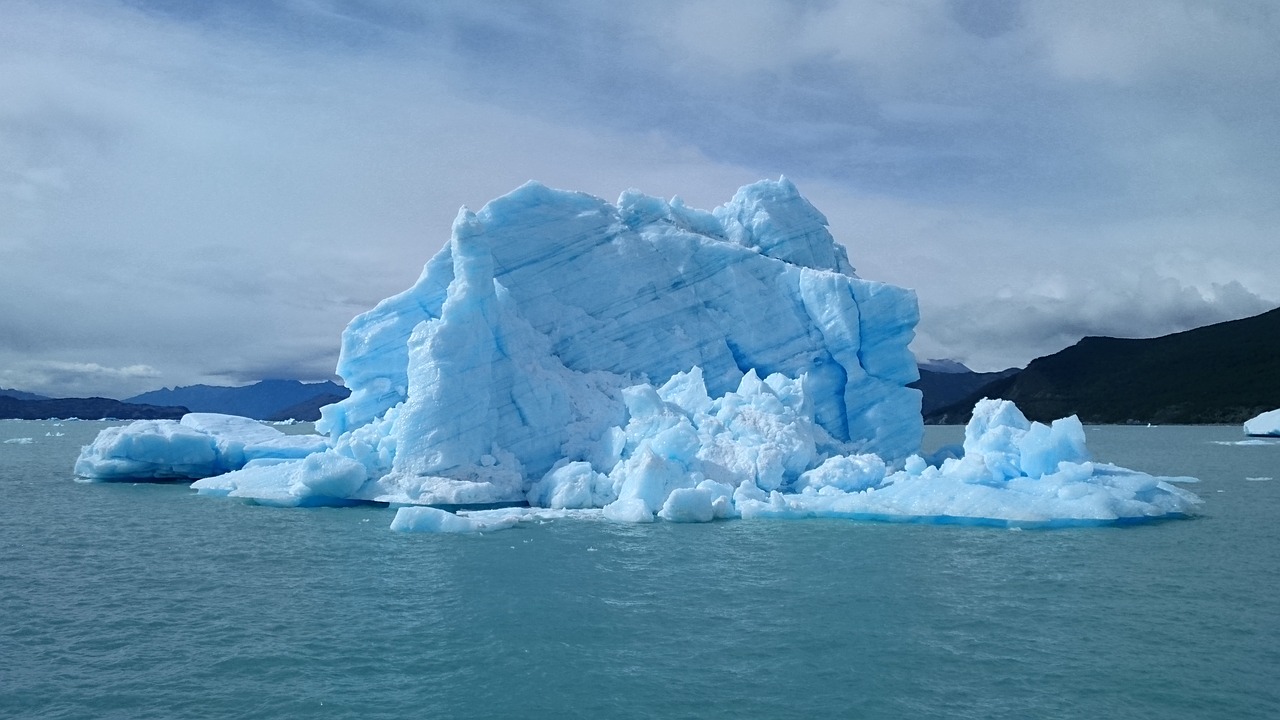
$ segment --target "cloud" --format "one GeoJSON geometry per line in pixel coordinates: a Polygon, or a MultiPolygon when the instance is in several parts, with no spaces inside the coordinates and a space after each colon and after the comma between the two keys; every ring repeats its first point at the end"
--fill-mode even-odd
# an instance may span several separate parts
{"type": "Polygon", "coordinates": [[[1250,59],[1280,58],[1272,33],[1278,19],[1274,5],[1264,0],[1246,0],[1225,4],[1202,0],[1135,0],[1121,4],[1097,0],[1086,0],[1069,4],[1027,3],[1026,14],[1029,30],[1042,40],[1044,62],[1058,77],[1077,82],[1101,82],[1131,88],[1153,80],[1173,78],[1183,83],[1234,76],[1240,80],[1277,77],[1274,63],[1254,64],[1250,59]]]}
{"type": "MultiPolygon", "coordinates": [[[[0,210],[23,210],[30,220],[1,232],[15,248],[0,267],[0,286],[5,287],[9,349],[105,364],[128,364],[140,356],[164,372],[167,383],[250,377],[255,372],[314,376],[322,364],[333,370],[341,329],[351,317],[412,283],[427,259],[447,240],[451,220],[462,203],[476,207],[532,178],[613,197],[633,184],[698,202],[726,197],[755,174],[707,162],[699,152],[655,134],[621,136],[530,119],[495,105],[450,97],[445,73],[405,68],[384,58],[329,58],[273,49],[294,63],[248,61],[266,51],[240,36],[215,36],[127,11],[96,10],[61,29],[69,46],[49,55],[30,49],[36,60],[12,84],[14,126],[36,128],[48,140],[36,153],[23,133],[0,133],[66,180],[63,190],[8,201],[0,210]],[[124,61],[114,56],[120,36],[139,39],[124,61]]],[[[31,36],[38,37],[56,23],[33,9],[31,36]]]]}
{"type": "Polygon", "coordinates": [[[161,373],[148,365],[139,364],[122,367],[106,367],[96,363],[53,361],[23,362],[0,370],[0,387],[27,389],[38,394],[78,396],[101,396],[107,393],[115,393],[117,388],[150,388],[155,380],[161,377],[161,373]]]}
{"type": "Polygon", "coordinates": [[[957,307],[942,323],[938,317],[922,320],[917,348],[922,357],[943,348],[967,347],[958,359],[979,370],[995,370],[1010,366],[1009,357],[1034,358],[1054,353],[1085,336],[1136,337],[1155,337],[1211,324],[1246,317],[1273,309],[1277,303],[1261,298],[1234,281],[1226,285],[1212,285],[1206,293],[1150,271],[1136,273],[1106,272],[1079,284],[1062,277],[1044,277],[1019,289],[1007,289],[995,296],[972,300],[957,307]]]}
{"type": "Polygon", "coordinates": [[[833,235],[848,246],[851,260],[861,275],[916,289],[922,312],[915,349],[921,357],[953,357],[986,371],[1021,366],[1033,358],[1060,350],[1086,335],[1149,337],[1263,312],[1280,304],[1280,288],[1274,280],[1280,261],[1265,249],[1273,239],[1273,223],[1202,213],[1193,216],[1114,218],[1011,209],[1006,211],[918,203],[890,197],[869,197],[834,184],[813,182],[800,187],[828,217],[833,235]]]}
{"type": "Polygon", "coordinates": [[[494,4],[368,0],[190,3],[173,0],[47,3],[17,0],[0,9],[0,294],[0,364],[52,361],[121,368],[145,362],[168,384],[252,379],[260,373],[319,376],[334,364],[341,329],[353,315],[409,285],[444,240],[459,205],[478,206],[530,179],[612,198],[629,186],[708,208],[728,199],[740,184],[785,174],[826,214],[864,276],[917,288],[923,313],[921,339],[932,353],[1012,365],[1082,332],[1165,328],[1279,301],[1273,231],[1280,218],[1280,66],[1277,15],[1264,3],[1082,3],[821,1],[494,4]],[[1148,312],[1123,311],[1140,290],[1153,293],[1148,312]],[[971,319],[984,311],[1008,325],[1003,331],[971,319]]]}

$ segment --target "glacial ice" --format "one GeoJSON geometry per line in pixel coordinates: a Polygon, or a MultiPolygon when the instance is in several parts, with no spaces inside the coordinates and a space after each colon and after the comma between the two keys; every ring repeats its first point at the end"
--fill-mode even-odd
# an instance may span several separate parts
{"type": "Polygon", "coordinates": [[[1249,420],[1244,423],[1244,431],[1246,435],[1264,437],[1280,437],[1280,409],[1265,412],[1249,420]]]}
{"type": "Polygon", "coordinates": [[[962,449],[927,461],[918,454],[922,433],[916,364],[908,348],[918,316],[913,292],[858,277],[819,212],[786,179],[747,186],[712,213],[628,191],[615,204],[530,183],[474,212],[460,211],[449,244],[428,262],[417,284],[354,319],[344,333],[338,369],[352,395],[322,410],[323,443],[272,449],[262,426],[188,415],[181,423],[146,421],[104,432],[77,462],[77,472],[91,478],[197,477],[196,491],[285,506],[379,502],[399,506],[393,530],[440,532],[486,532],[549,517],[589,517],[622,522],[705,522],[723,518],[826,517],[1045,525],[1103,522],[1186,514],[1199,500],[1164,479],[1089,461],[1080,424],[1073,417],[1046,425],[1028,422],[1011,402],[985,401],[977,406],[962,449]],[[525,506],[453,514],[434,506],[525,506]]]}
{"type": "Polygon", "coordinates": [[[75,465],[76,474],[87,479],[101,481],[142,479],[199,479],[221,474],[253,464],[272,464],[288,459],[300,459],[326,450],[326,438],[316,435],[287,435],[257,421],[242,417],[211,413],[189,413],[180,420],[144,420],[104,429],[89,446],[84,447],[75,465]]]}

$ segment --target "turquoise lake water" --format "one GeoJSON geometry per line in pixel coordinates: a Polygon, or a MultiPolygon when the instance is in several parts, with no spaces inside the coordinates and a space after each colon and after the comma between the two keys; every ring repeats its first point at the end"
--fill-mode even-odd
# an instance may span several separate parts
{"type": "MultiPolygon", "coordinates": [[[[1280,708],[1280,441],[1245,445],[1239,427],[1088,427],[1088,445],[1096,459],[1159,474],[1199,476],[1203,510],[1194,518],[1127,527],[1024,531],[971,527],[819,521],[732,521],[701,525],[629,525],[563,520],[480,536],[400,534],[387,530],[394,511],[385,508],[275,509],[195,495],[183,484],[82,484],[72,480],[73,458],[106,422],[0,422],[0,717],[27,718],[813,718],[1277,718],[1280,708]]],[[[959,440],[961,427],[930,428],[926,448],[959,440]]]]}

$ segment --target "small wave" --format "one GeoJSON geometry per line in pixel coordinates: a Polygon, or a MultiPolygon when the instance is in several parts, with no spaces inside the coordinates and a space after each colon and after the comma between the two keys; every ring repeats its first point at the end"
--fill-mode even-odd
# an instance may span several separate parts
{"type": "Polygon", "coordinates": [[[30,437],[24,437],[20,438],[13,438],[5,440],[3,444],[30,444],[34,442],[34,439],[30,437]]]}
{"type": "Polygon", "coordinates": [[[1271,477],[1246,477],[1244,480],[1252,482],[1259,482],[1270,481],[1274,479],[1271,477]]]}

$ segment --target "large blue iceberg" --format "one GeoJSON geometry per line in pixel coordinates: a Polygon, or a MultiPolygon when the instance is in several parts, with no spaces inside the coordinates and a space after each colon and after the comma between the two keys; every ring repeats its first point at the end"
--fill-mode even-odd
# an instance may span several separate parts
{"type": "MultiPolygon", "coordinates": [[[[1030,423],[1008,402],[978,406],[961,457],[931,465],[918,455],[922,434],[916,363],[908,348],[918,316],[914,292],[858,277],[821,214],[784,178],[743,187],[730,202],[710,212],[628,190],[615,206],[592,196],[528,184],[474,212],[460,211],[449,244],[428,263],[417,284],[354,319],[344,333],[338,369],[352,395],[324,409],[317,429],[328,437],[321,451],[244,463],[195,482],[196,491],[283,505],[338,504],[361,500],[403,505],[394,528],[454,531],[501,527],[549,512],[585,513],[620,521],[705,521],[726,517],[821,516],[878,518],[951,518],[1024,523],[1105,521],[1184,514],[1199,500],[1163,479],[1089,462],[1079,422],[1030,423]],[[430,506],[505,505],[541,507],[459,517],[430,506]]],[[[84,449],[76,471],[88,478],[114,479],[129,462],[119,437],[144,431],[124,428],[84,449]]]]}

